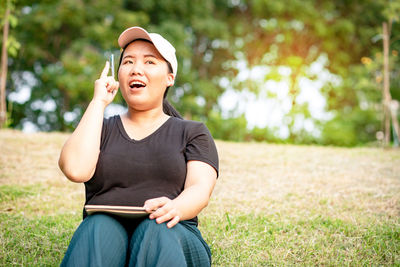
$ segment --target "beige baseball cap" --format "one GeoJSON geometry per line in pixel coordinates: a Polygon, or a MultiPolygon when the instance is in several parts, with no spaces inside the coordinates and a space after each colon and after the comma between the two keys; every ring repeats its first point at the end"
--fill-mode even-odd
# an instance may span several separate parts
{"type": "Polygon", "coordinates": [[[175,52],[176,51],[172,44],[160,35],[156,33],[149,33],[144,29],[140,27],[134,26],[136,27],[131,27],[122,32],[118,39],[118,43],[121,48],[125,48],[126,45],[133,41],[137,39],[144,39],[152,42],[158,51],[163,57],[167,61],[171,64],[172,70],[175,77],[176,75],[178,66],[176,57],[175,52]]]}

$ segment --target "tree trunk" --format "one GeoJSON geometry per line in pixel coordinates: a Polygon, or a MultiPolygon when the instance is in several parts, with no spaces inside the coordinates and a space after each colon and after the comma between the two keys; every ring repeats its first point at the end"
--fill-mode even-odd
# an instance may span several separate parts
{"type": "Polygon", "coordinates": [[[7,67],[7,43],[8,37],[9,23],[8,18],[9,20],[10,9],[8,4],[7,2],[6,14],[5,12],[4,23],[3,32],[2,53],[1,66],[0,87],[0,128],[4,127],[7,119],[6,97],[6,92],[5,87],[6,89],[7,67]]]}
{"type": "Polygon", "coordinates": [[[385,21],[383,24],[383,97],[384,119],[384,137],[385,135],[384,142],[387,146],[390,142],[390,134],[391,136],[390,127],[390,116],[391,118],[390,103],[391,99],[390,95],[390,91],[389,68],[389,32],[388,25],[385,21]]]}
{"type": "Polygon", "coordinates": [[[397,115],[399,108],[399,102],[396,100],[391,100],[390,104],[390,108],[392,121],[394,133],[397,137],[398,142],[400,138],[400,128],[399,123],[397,119],[397,115]]]}
{"type": "Polygon", "coordinates": [[[384,122],[385,132],[385,140],[384,138],[385,145],[388,145],[390,141],[390,137],[391,133],[390,128],[390,119],[392,120],[393,132],[397,137],[398,140],[400,136],[400,130],[399,123],[397,117],[397,112],[399,105],[397,101],[392,101],[390,90],[390,83],[389,60],[389,52],[390,30],[392,22],[393,21],[389,21],[389,25],[385,21],[383,24],[383,49],[384,53],[383,58],[383,98],[384,116],[385,124],[384,122]]]}

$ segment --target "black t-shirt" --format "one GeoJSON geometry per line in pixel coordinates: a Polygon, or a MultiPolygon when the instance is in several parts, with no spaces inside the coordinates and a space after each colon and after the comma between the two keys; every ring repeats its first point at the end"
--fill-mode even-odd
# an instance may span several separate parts
{"type": "MultiPolygon", "coordinates": [[[[86,194],[86,204],[143,206],[147,199],[165,196],[171,199],[176,198],[183,190],[186,177],[187,163],[190,159],[204,162],[212,166],[218,172],[218,156],[215,144],[211,135],[207,128],[203,123],[171,117],[152,134],[140,140],[134,140],[129,137],[124,128],[120,116],[117,115],[108,119],[104,119],[101,138],[100,153],[94,176],[85,184],[86,194]]],[[[197,217],[192,220],[197,221],[197,217]]]]}

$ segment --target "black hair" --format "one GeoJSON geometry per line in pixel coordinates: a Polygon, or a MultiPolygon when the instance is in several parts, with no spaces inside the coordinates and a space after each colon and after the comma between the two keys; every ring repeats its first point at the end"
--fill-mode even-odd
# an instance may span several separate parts
{"type": "MultiPolygon", "coordinates": [[[[179,112],[171,105],[167,99],[167,96],[170,86],[168,86],[165,91],[164,93],[163,100],[163,112],[168,115],[173,117],[177,117],[178,118],[183,119],[183,118],[179,112]]],[[[120,66],[122,61],[123,55],[127,47],[132,43],[139,40],[141,41],[145,41],[150,43],[153,44],[152,42],[146,39],[136,39],[125,45],[125,46],[122,50],[120,56],[118,68],[119,71],[120,66]]],[[[169,73],[173,73],[172,67],[170,63],[166,60],[165,60],[168,66],[168,69],[169,73]]]]}

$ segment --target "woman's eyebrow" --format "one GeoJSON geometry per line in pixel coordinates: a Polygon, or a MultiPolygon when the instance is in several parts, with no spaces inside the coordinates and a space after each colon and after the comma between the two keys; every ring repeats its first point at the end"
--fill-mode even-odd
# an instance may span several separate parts
{"type": "Polygon", "coordinates": [[[132,56],[128,54],[129,55],[124,55],[123,59],[128,58],[133,58],[133,56],[132,56]]]}
{"type": "Polygon", "coordinates": [[[153,54],[147,54],[143,56],[146,57],[152,57],[156,59],[158,59],[160,58],[153,54]]]}
{"type": "MultiPolygon", "coordinates": [[[[158,59],[160,58],[153,54],[146,54],[142,56],[145,57],[151,57],[157,59],[158,59]]],[[[135,58],[135,56],[128,54],[129,55],[125,55],[123,58],[123,59],[128,58],[135,58]]]]}

